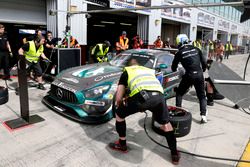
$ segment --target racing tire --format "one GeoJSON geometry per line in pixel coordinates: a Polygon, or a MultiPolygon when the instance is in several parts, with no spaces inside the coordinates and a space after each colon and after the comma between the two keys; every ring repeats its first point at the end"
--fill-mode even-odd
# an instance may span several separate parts
{"type": "Polygon", "coordinates": [[[9,98],[8,89],[4,87],[0,86],[0,105],[7,103],[9,98]]]}
{"type": "MultiPolygon", "coordinates": [[[[176,137],[182,137],[188,135],[191,129],[192,120],[192,116],[190,112],[188,112],[182,108],[177,108],[174,106],[168,106],[169,113],[170,119],[170,121],[174,129],[174,133],[176,137]]],[[[165,136],[165,132],[162,131],[157,124],[158,124],[154,119],[154,117],[152,117],[152,123],[151,121],[152,128],[156,133],[160,135],[165,136]]]]}

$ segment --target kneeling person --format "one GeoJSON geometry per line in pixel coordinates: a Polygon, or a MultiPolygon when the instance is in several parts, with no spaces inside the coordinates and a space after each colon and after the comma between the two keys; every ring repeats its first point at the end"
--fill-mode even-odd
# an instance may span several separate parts
{"type": "Polygon", "coordinates": [[[37,36],[34,40],[30,41],[22,46],[18,51],[20,56],[25,56],[26,62],[28,65],[30,69],[34,70],[36,76],[39,84],[38,85],[38,89],[46,90],[42,83],[42,70],[39,61],[40,57],[41,57],[45,60],[50,60],[44,55],[43,51],[44,51],[43,45],[45,41],[44,37],[42,36],[37,36]]]}
{"type": "Polygon", "coordinates": [[[146,67],[140,66],[136,60],[132,58],[129,63],[130,67],[126,67],[119,81],[116,97],[115,105],[116,129],[119,136],[119,140],[113,143],[109,143],[109,147],[117,151],[127,152],[126,137],[126,125],[125,118],[128,116],[141,111],[149,110],[152,112],[155,119],[161,125],[160,129],[164,131],[169,147],[171,151],[172,159],[172,164],[178,164],[180,158],[179,153],[176,146],[176,138],[174,134],[173,128],[169,120],[169,115],[163,93],[163,89],[159,81],[155,76],[155,71],[146,67]],[[124,96],[127,87],[130,93],[128,98],[124,102],[124,96]]]}

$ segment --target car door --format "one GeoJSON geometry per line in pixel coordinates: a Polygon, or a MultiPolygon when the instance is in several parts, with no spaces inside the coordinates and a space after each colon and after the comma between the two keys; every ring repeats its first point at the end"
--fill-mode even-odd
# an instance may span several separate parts
{"type": "MultiPolygon", "coordinates": [[[[161,55],[157,58],[155,68],[157,72],[158,70],[159,75],[162,75],[162,80],[160,80],[164,89],[164,91],[165,93],[172,92],[175,87],[178,87],[181,78],[179,74],[179,71],[173,72],[171,68],[172,62],[174,58],[175,57],[171,54],[164,54],[162,55],[161,55]],[[164,67],[165,64],[165,69],[164,67]]],[[[159,76],[158,79],[160,78],[159,76]]]]}

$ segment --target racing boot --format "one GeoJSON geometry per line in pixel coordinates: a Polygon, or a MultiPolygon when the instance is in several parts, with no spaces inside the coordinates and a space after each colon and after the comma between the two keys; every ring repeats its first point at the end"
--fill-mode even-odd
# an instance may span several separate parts
{"type": "Polygon", "coordinates": [[[175,154],[171,153],[172,162],[174,165],[178,165],[179,163],[180,158],[180,154],[178,150],[175,154]]]}
{"type": "Polygon", "coordinates": [[[120,140],[120,139],[112,143],[109,143],[109,147],[114,150],[119,151],[123,153],[127,153],[128,151],[126,143],[126,140],[120,140]]]}
{"type": "Polygon", "coordinates": [[[213,98],[213,94],[211,93],[207,93],[207,105],[212,106],[214,105],[213,98]]]}

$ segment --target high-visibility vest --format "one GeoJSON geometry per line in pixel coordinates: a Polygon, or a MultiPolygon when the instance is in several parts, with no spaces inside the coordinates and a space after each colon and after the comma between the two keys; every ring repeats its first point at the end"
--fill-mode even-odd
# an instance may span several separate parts
{"type": "Polygon", "coordinates": [[[91,55],[97,56],[96,57],[98,61],[103,61],[101,59],[108,53],[109,49],[109,47],[106,47],[104,51],[103,50],[103,44],[98,44],[92,49],[91,53],[93,54],[91,55]],[[94,55],[95,51],[97,46],[99,46],[99,50],[96,55],[94,55]]]}
{"type": "Polygon", "coordinates": [[[163,93],[163,89],[162,86],[159,81],[156,77],[155,75],[155,71],[151,69],[141,66],[132,66],[128,67],[125,67],[126,72],[127,70],[128,76],[128,87],[130,91],[130,92],[129,96],[131,97],[143,90],[153,91],[157,91],[163,93]]]}
{"type": "Polygon", "coordinates": [[[213,42],[209,41],[209,48],[210,50],[214,50],[214,46],[213,42]]]}
{"type": "Polygon", "coordinates": [[[27,61],[37,63],[39,59],[39,58],[43,52],[44,50],[43,45],[40,45],[37,51],[36,49],[35,42],[33,41],[28,41],[29,45],[29,50],[24,52],[24,55],[27,61]]]}
{"type": "Polygon", "coordinates": [[[202,49],[202,47],[200,43],[201,42],[195,41],[193,42],[193,46],[198,48],[201,49],[202,49]]]}
{"type": "Polygon", "coordinates": [[[125,47],[125,49],[128,49],[128,45],[129,39],[127,37],[123,38],[124,37],[120,36],[118,45],[117,47],[116,45],[116,50],[118,50],[118,51],[122,49],[120,48],[123,47],[125,47]],[[122,46],[120,47],[119,46],[119,45],[122,46]]]}
{"type": "Polygon", "coordinates": [[[232,44],[228,44],[230,45],[226,44],[225,47],[225,51],[232,51],[233,49],[232,44]]]}

